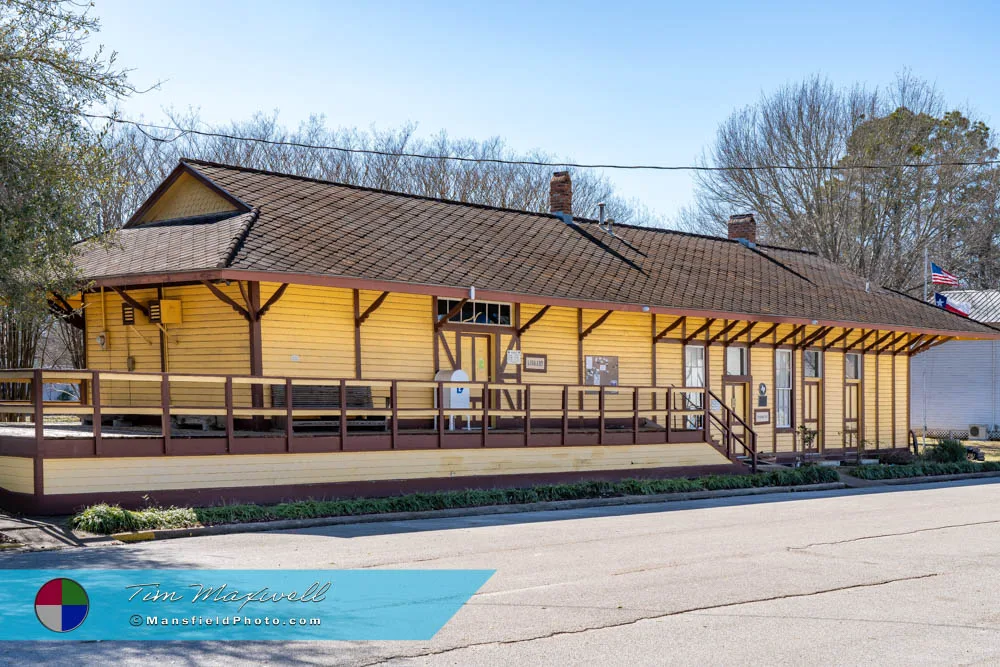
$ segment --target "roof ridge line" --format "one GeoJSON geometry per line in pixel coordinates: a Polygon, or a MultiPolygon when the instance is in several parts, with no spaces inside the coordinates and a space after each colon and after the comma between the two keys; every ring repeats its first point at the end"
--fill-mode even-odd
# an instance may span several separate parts
{"type": "Polygon", "coordinates": [[[232,263],[246,239],[252,227],[259,217],[260,207],[253,207],[250,212],[243,215],[248,215],[248,219],[241,227],[231,241],[221,262],[217,264],[216,268],[230,268],[232,263]]]}
{"type": "MultiPolygon", "coordinates": [[[[200,165],[270,176],[292,179],[325,185],[329,185],[382,194],[386,194],[439,203],[534,216],[558,221],[564,224],[561,218],[555,214],[505,207],[456,200],[359,185],[319,178],[265,169],[222,163],[195,158],[181,157],[180,161],[191,166],[200,165]]],[[[737,243],[738,241],[724,237],[659,227],[637,225],[626,223],[615,223],[616,227],[676,235],[729,243],[737,243]]],[[[762,244],[758,247],[801,253],[816,256],[816,252],[802,249],[762,244]]],[[[574,216],[574,223],[600,224],[596,219],[574,216]]]]}

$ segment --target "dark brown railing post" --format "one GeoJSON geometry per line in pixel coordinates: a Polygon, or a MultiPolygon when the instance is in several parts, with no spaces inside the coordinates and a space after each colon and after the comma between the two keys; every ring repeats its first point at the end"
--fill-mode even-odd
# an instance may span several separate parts
{"type": "Polygon", "coordinates": [[[638,444],[639,424],[639,387],[633,387],[633,423],[632,427],[633,433],[633,444],[638,444]]]}
{"type": "Polygon", "coordinates": [[[226,452],[231,453],[233,449],[234,439],[235,435],[234,418],[233,376],[226,376],[224,395],[226,414],[226,452]]]}
{"type": "Polygon", "coordinates": [[[347,424],[347,409],[346,386],[346,379],[341,379],[339,383],[340,420],[339,426],[340,444],[340,451],[346,450],[347,424]]]}
{"type": "Polygon", "coordinates": [[[703,389],[702,395],[704,412],[703,434],[706,442],[710,442],[711,436],[710,432],[711,416],[711,398],[707,387],[703,389]]]}
{"type": "Polygon", "coordinates": [[[733,458],[732,443],[732,411],[726,405],[725,409],[726,419],[726,442],[727,458],[733,458]]]}
{"type": "Polygon", "coordinates": [[[605,418],[605,388],[602,384],[599,389],[599,422],[598,445],[604,445],[605,418]]]}
{"type": "Polygon", "coordinates": [[[757,472],[758,461],[757,446],[757,435],[755,431],[751,431],[752,436],[751,441],[753,446],[752,457],[752,472],[755,473],[757,472]]]}
{"type": "Polygon", "coordinates": [[[568,416],[569,390],[567,385],[563,385],[562,390],[562,412],[561,445],[565,446],[567,444],[568,436],[568,426],[569,420],[568,416]]]}
{"type": "Polygon", "coordinates": [[[390,395],[390,404],[392,424],[391,427],[391,448],[396,449],[398,434],[398,384],[396,379],[391,380],[390,395]]]}
{"type": "Polygon", "coordinates": [[[99,371],[95,370],[91,374],[92,378],[90,384],[90,399],[92,410],[92,419],[95,448],[95,456],[102,456],[102,426],[101,403],[101,395],[100,376],[99,371]]]}
{"type": "Polygon", "coordinates": [[[44,437],[44,386],[43,371],[40,369],[34,369],[32,377],[32,394],[33,416],[35,427],[35,434],[37,450],[40,454],[44,437]]]}
{"type": "Polygon", "coordinates": [[[672,405],[673,403],[672,388],[667,386],[666,393],[666,405],[665,407],[666,411],[665,415],[666,441],[668,444],[672,441],[671,437],[672,423],[672,405]]]}
{"type": "Polygon", "coordinates": [[[437,444],[438,448],[443,448],[444,426],[444,408],[443,404],[444,392],[443,382],[439,380],[436,389],[437,394],[438,414],[437,444]]]}
{"type": "Polygon", "coordinates": [[[523,390],[525,406],[524,407],[525,411],[524,418],[524,446],[530,446],[530,386],[525,386],[523,390]]]}
{"type": "Polygon", "coordinates": [[[293,384],[291,378],[286,378],[285,383],[286,420],[286,452],[293,452],[294,427],[293,418],[293,384]]]}
{"type": "Polygon", "coordinates": [[[481,446],[485,448],[487,445],[487,440],[489,424],[489,395],[488,382],[484,382],[482,389],[482,403],[481,446]]]}
{"type": "Polygon", "coordinates": [[[161,428],[163,439],[163,452],[166,456],[171,453],[171,428],[170,405],[170,388],[169,377],[165,372],[161,378],[161,428]]]}

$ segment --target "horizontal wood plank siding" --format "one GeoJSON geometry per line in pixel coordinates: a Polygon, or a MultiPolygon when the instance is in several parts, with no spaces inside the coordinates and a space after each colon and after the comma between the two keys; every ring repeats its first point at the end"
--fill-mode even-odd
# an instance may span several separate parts
{"type": "Polygon", "coordinates": [[[421,450],[268,455],[90,459],[47,459],[44,464],[46,494],[62,494],[307,484],[373,480],[394,480],[485,475],[509,475],[552,472],[578,472],[728,464],[727,460],[712,447],[703,443],[691,444],[514,448],[452,450],[421,450]]]}
{"type": "Polygon", "coordinates": [[[34,492],[34,460],[26,457],[20,457],[0,456],[0,488],[12,492],[30,494],[34,492]]]}

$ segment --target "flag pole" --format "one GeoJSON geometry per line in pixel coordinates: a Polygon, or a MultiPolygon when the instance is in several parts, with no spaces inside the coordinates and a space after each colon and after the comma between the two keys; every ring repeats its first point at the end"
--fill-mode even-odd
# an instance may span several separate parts
{"type": "Polygon", "coordinates": [[[928,275],[929,259],[928,248],[925,244],[924,255],[924,301],[928,303],[928,275]]]}

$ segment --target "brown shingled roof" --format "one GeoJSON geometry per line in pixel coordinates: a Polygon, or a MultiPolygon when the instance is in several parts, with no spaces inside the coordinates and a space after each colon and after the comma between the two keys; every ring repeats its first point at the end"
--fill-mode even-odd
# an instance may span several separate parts
{"type": "Polygon", "coordinates": [[[88,278],[113,274],[173,272],[210,266],[239,232],[245,235],[228,264],[230,270],[332,276],[482,290],[557,299],[649,306],[680,311],[714,311],[747,318],[786,317],[850,323],[873,328],[909,328],[993,335],[997,331],[874,284],[868,290],[864,279],[812,253],[761,246],[751,248],[734,240],[618,224],[612,237],[588,220],[571,226],[554,216],[421,197],[186,159],[183,164],[260,212],[250,225],[247,213],[205,226],[219,226],[219,232],[168,225],[132,227],[121,232],[126,236],[122,264],[111,267],[87,260],[82,266],[88,278]],[[202,248],[195,238],[211,237],[210,248],[202,248]]]}

